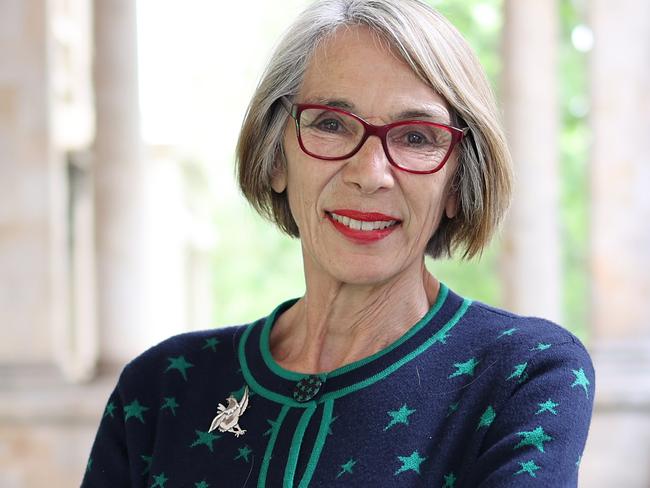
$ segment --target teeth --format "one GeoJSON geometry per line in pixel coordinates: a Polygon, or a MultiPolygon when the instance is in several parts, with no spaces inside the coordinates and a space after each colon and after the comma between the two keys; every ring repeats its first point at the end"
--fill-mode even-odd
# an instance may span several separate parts
{"type": "Polygon", "coordinates": [[[356,230],[369,231],[375,230],[384,229],[397,223],[397,220],[383,221],[376,221],[372,222],[368,221],[361,221],[353,219],[333,213],[331,213],[332,218],[338,222],[351,228],[356,230]]]}

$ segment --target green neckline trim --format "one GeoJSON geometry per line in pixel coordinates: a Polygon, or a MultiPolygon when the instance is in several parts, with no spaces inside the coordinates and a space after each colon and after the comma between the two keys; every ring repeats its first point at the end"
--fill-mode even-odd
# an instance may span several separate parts
{"type": "MultiPolygon", "coordinates": [[[[426,314],[403,335],[399,339],[372,355],[341,367],[327,373],[322,373],[318,375],[328,378],[335,377],[363,366],[383,356],[398,347],[409,339],[425,326],[428,322],[434,318],[442,307],[449,293],[449,289],[444,283],[440,283],[440,289],[436,301],[426,314]]],[[[263,325],[263,329],[260,335],[260,348],[263,359],[266,365],[272,372],[281,377],[293,381],[297,381],[309,375],[288,370],[279,365],[273,358],[270,352],[270,348],[269,339],[272,326],[275,321],[277,313],[288,305],[295,303],[298,299],[292,299],[278,306],[266,320],[263,325]]]]}
{"type": "Polygon", "coordinates": [[[295,473],[304,435],[310,420],[316,410],[317,406],[314,402],[312,405],[303,412],[297,425],[292,438],[291,445],[284,474],[283,487],[286,488],[292,488],[294,484],[295,473]]]}
{"type": "Polygon", "coordinates": [[[334,400],[329,400],[324,403],[324,408],[318,433],[302,479],[301,480],[298,488],[307,488],[312,478],[318,462],[327,437],[332,417],[334,400]]]}
{"type": "Polygon", "coordinates": [[[469,299],[464,299],[460,308],[448,322],[436,333],[412,352],[397,361],[382,371],[364,380],[341,389],[324,394],[318,401],[322,402],[336,399],[371,385],[383,379],[407,363],[414,359],[435,344],[439,342],[444,344],[450,331],[464,315],[473,301],[469,299]]]}
{"type": "Polygon", "coordinates": [[[266,479],[274,445],[275,445],[280,428],[289,410],[289,406],[284,405],[282,408],[274,424],[273,430],[265,451],[264,457],[260,469],[260,474],[258,480],[258,488],[266,488],[266,479]]]}
{"type": "Polygon", "coordinates": [[[285,395],[281,395],[266,388],[261,385],[256,381],[251,372],[248,365],[245,353],[245,346],[249,336],[253,328],[253,325],[249,325],[243,333],[239,343],[239,357],[242,373],[248,385],[257,393],[270,400],[290,407],[307,408],[315,404],[315,401],[300,403],[285,395]]]}
{"type": "MultiPolygon", "coordinates": [[[[430,347],[439,342],[444,343],[450,330],[457,324],[464,315],[473,301],[465,298],[458,310],[448,322],[431,337],[412,352],[398,360],[382,371],[360,382],[338,390],[327,393],[316,401],[300,403],[287,396],[278,394],[264,387],[257,382],[249,369],[245,353],[245,346],[248,338],[253,328],[252,324],[246,328],[239,343],[239,358],[243,376],[251,389],[265,398],[288,407],[307,408],[313,408],[316,404],[335,399],[366,387],[384,378],[408,362],[420,355],[430,347]]],[[[302,375],[298,378],[302,378],[308,375],[302,375]]]]}

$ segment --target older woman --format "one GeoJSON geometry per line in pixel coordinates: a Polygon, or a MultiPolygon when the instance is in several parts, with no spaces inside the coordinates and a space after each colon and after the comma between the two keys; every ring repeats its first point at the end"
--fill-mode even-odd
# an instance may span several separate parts
{"type": "Polygon", "coordinates": [[[542,319],[521,317],[460,297],[427,272],[423,256],[442,257],[457,249],[468,258],[481,252],[504,213],[510,194],[510,161],[488,84],[469,46],[445,19],[418,0],[327,0],[314,3],[294,23],[275,52],[249,107],[238,144],[239,181],[246,199],[288,234],[301,238],[306,286],[305,296],[279,305],[268,317],[248,325],[177,336],[149,350],[125,368],[107,406],[88,465],[84,486],[210,487],[407,486],[482,487],[575,486],[592,410],[594,379],[590,358],[579,341],[565,330],[542,319]]]}

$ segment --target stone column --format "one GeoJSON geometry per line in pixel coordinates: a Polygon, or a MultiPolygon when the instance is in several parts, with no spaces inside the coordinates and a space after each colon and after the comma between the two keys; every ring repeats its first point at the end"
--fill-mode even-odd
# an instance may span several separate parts
{"type": "Polygon", "coordinates": [[[590,323],[594,334],[592,350],[596,373],[595,413],[582,466],[584,486],[650,486],[650,472],[643,467],[650,456],[650,140],[650,2],[638,0],[619,0],[613,5],[609,0],[592,0],[588,3],[590,24],[594,37],[594,46],[590,56],[589,76],[590,86],[590,120],[592,132],[590,171],[590,323]]]}
{"type": "Polygon", "coordinates": [[[593,0],[590,4],[590,16],[595,38],[595,43],[590,62],[592,147],[591,154],[591,291],[591,321],[597,337],[604,340],[617,339],[627,340],[641,336],[650,337],[650,154],[650,3],[631,0],[617,1],[615,10],[607,0],[593,0]]]}
{"type": "Polygon", "coordinates": [[[96,137],[94,147],[95,183],[98,314],[102,360],[121,363],[143,349],[140,339],[144,325],[142,321],[143,293],[142,265],[143,261],[143,171],[137,71],[136,4],[133,0],[95,0],[94,5],[94,82],[96,106],[96,137]]]}
{"type": "Polygon", "coordinates": [[[506,0],[503,39],[503,52],[502,97],[505,110],[505,125],[515,167],[515,195],[506,225],[502,249],[502,273],[505,307],[519,313],[541,316],[558,321],[561,315],[561,275],[558,210],[558,107],[557,78],[558,10],[555,0],[506,0]]]}

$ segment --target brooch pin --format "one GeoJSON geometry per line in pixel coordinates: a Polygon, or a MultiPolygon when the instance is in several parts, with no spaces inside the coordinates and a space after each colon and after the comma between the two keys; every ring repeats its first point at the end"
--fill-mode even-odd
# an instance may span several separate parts
{"type": "Polygon", "coordinates": [[[240,416],[242,416],[248,405],[249,398],[248,389],[246,385],[242,397],[239,401],[231,395],[227,399],[227,407],[220,403],[217,408],[218,412],[212,422],[208,433],[216,429],[222,432],[229,432],[234,433],[236,437],[245,434],[246,430],[241,429],[238,423],[240,416]]]}

